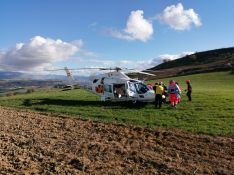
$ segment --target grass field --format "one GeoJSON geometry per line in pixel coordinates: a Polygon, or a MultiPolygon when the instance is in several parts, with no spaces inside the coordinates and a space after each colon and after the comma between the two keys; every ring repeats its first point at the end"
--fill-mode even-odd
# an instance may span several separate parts
{"type": "MultiPolygon", "coordinates": [[[[26,108],[38,111],[62,113],[68,114],[74,116],[74,117],[79,116],[83,118],[90,118],[96,120],[101,120],[131,124],[136,125],[142,125],[150,127],[156,127],[177,128],[197,133],[203,133],[213,135],[234,136],[234,74],[230,74],[229,72],[220,72],[214,73],[199,74],[187,76],[175,77],[173,79],[179,82],[182,89],[186,89],[185,79],[190,79],[193,87],[193,94],[192,92],[193,101],[188,103],[184,90],[182,96],[182,101],[176,110],[172,109],[166,104],[160,109],[155,109],[153,104],[133,104],[130,102],[113,102],[115,101],[100,102],[97,96],[82,89],[70,90],[71,91],[52,90],[35,92],[30,94],[20,95],[0,98],[0,105],[21,108],[26,108]]],[[[169,82],[169,79],[168,79],[158,80],[159,81],[169,82]]]]}

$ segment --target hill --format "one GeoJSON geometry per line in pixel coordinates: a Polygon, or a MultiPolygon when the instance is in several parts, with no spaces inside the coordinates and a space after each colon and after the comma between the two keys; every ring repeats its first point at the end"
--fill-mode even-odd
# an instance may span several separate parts
{"type": "Polygon", "coordinates": [[[167,61],[161,64],[147,70],[148,71],[157,75],[157,78],[160,78],[176,76],[186,75],[198,73],[211,72],[223,71],[233,69],[234,65],[234,47],[230,47],[232,48],[225,48],[201,52],[197,52],[193,54],[184,56],[184,57],[175,60],[167,61]]]}

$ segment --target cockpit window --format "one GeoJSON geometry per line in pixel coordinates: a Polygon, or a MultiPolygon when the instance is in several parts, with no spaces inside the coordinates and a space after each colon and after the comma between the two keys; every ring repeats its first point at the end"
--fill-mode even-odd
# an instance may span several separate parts
{"type": "Polygon", "coordinates": [[[135,93],[136,91],[136,89],[134,83],[129,82],[129,90],[135,93]]]}
{"type": "Polygon", "coordinates": [[[98,80],[99,79],[95,79],[94,78],[93,83],[96,83],[98,80]]]}
{"type": "Polygon", "coordinates": [[[141,83],[135,83],[135,87],[138,93],[141,94],[146,93],[149,89],[148,88],[145,84],[141,83]]]}

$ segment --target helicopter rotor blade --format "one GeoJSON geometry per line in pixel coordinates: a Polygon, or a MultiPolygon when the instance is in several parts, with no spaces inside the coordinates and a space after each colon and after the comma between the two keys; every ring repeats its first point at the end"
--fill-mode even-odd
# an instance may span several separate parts
{"type": "Polygon", "coordinates": [[[63,67],[65,68],[53,69],[43,69],[46,71],[55,71],[68,70],[96,70],[94,69],[98,70],[102,70],[103,69],[104,70],[106,68],[71,68],[63,67]]]}
{"type": "Polygon", "coordinates": [[[156,75],[145,72],[139,71],[135,69],[129,68],[112,67],[108,68],[101,67],[91,68],[71,68],[63,67],[65,68],[51,69],[43,69],[46,71],[62,71],[66,70],[70,71],[77,70],[92,70],[107,71],[129,71],[129,73],[139,73],[147,75],[155,76],[156,75]]]}
{"type": "Polygon", "coordinates": [[[133,73],[140,74],[153,76],[157,76],[154,74],[142,71],[135,70],[133,71],[128,72],[131,74],[131,73],[135,74],[133,73]]]}
{"type": "Polygon", "coordinates": [[[139,71],[140,72],[136,72],[138,73],[146,75],[155,76],[157,75],[145,72],[139,71]]]}

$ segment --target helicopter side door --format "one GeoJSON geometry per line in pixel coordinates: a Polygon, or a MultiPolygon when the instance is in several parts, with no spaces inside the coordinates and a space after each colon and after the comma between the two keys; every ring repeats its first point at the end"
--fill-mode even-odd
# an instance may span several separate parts
{"type": "Polygon", "coordinates": [[[113,99],[114,98],[113,89],[113,84],[104,84],[104,93],[105,99],[113,99]]]}
{"type": "Polygon", "coordinates": [[[125,83],[115,83],[117,84],[113,84],[113,90],[114,98],[117,99],[122,99],[122,100],[127,98],[126,90],[126,86],[125,83]]]}
{"type": "Polygon", "coordinates": [[[134,83],[133,82],[129,82],[127,83],[128,85],[128,90],[127,90],[129,98],[131,98],[137,100],[138,94],[134,83]]]}

